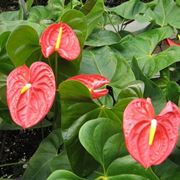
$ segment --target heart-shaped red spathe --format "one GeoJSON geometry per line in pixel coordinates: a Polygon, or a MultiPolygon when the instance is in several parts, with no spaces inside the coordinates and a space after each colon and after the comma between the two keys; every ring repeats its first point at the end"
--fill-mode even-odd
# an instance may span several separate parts
{"type": "Polygon", "coordinates": [[[41,50],[44,56],[45,57],[47,58],[56,51],[57,51],[60,56],[65,59],[70,61],[76,59],[80,54],[80,46],[79,41],[75,33],[71,27],[66,24],[62,22],[60,23],[53,24],[47,27],[42,34],[39,41],[41,46],[41,50]],[[60,36],[58,48],[56,48],[56,44],[58,40],[58,37],[60,32],[60,28],[62,28],[62,31],[60,36]]]}
{"type": "Polygon", "coordinates": [[[172,151],[176,144],[178,137],[178,130],[180,122],[180,111],[178,107],[173,103],[169,101],[159,115],[155,116],[154,110],[150,98],[145,99],[136,99],[131,102],[126,108],[124,112],[123,119],[123,129],[127,148],[132,157],[140,163],[146,168],[147,168],[153,165],[157,165],[163,162],[169,155],[172,151]],[[154,118],[157,122],[156,130],[154,136],[153,143],[149,146],[149,137],[150,133],[151,123],[154,118]]]}
{"type": "Polygon", "coordinates": [[[13,70],[9,75],[7,79],[7,101],[11,116],[14,122],[20,126],[24,128],[28,128],[33,126],[43,119],[49,111],[54,101],[56,88],[54,75],[52,70],[46,63],[40,62],[34,62],[29,69],[26,65],[24,65],[13,70]],[[26,91],[22,92],[22,89],[26,86],[30,87],[26,91]]]}
{"type": "Polygon", "coordinates": [[[70,78],[67,80],[75,80],[81,82],[83,84],[88,88],[93,99],[96,99],[106,95],[107,93],[108,95],[108,89],[97,89],[100,88],[105,85],[109,84],[110,82],[107,78],[98,74],[79,74],[81,75],[77,75],[70,78]]]}

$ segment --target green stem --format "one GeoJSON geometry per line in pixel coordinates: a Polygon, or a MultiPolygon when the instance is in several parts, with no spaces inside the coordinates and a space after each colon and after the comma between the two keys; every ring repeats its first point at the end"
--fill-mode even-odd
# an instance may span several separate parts
{"type": "Polygon", "coordinates": [[[155,176],[156,180],[160,180],[160,179],[154,172],[151,167],[147,168],[149,169],[154,176],[155,176]]]}
{"type": "MultiPolygon", "coordinates": [[[[56,117],[57,110],[57,106],[58,108],[57,103],[58,103],[57,100],[58,96],[57,95],[57,91],[55,95],[54,108],[54,112],[53,125],[53,129],[56,129],[57,127],[56,119],[57,115],[56,117]]],[[[58,86],[58,55],[56,52],[55,57],[55,73],[56,87],[58,86]]]]}
{"type": "Polygon", "coordinates": [[[58,85],[58,55],[59,54],[55,53],[55,74],[56,86],[58,85]]]}
{"type": "Polygon", "coordinates": [[[97,100],[101,106],[103,106],[102,102],[98,99],[97,100]]]}
{"type": "Polygon", "coordinates": [[[73,9],[73,0],[71,0],[71,9],[73,9]]]}
{"type": "Polygon", "coordinates": [[[21,164],[25,164],[25,162],[20,161],[18,162],[10,163],[2,164],[1,163],[0,168],[8,166],[11,166],[21,164]]]}
{"type": "Polygon", "coordinates": [[[114,25],[108,12],[106,11],[108,18],[113,28],[120,38],[121,38],[121,37],[114,25]]]}

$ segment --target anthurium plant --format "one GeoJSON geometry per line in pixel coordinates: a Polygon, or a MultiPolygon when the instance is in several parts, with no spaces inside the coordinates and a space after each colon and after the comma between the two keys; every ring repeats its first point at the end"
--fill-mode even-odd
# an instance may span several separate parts
{"type": "Polygon", "coordinates": [[[180,10],[179,1],[170,0],[154,0],[146,2],[138,0],[129,0],[115,7],[106,7],[103,0],[89,0],[85,1],[71,0],[67,1],[61,0],[49,0],[46,6],[34,5],[32,0],[20,1],[19,11],[1,12],[0,18],[0,130],[21,130],[37,128],[50,127],[51,131],[49,135],[43,139],[37,150],[27,163],[27,168],[22,176],[22,180],[77,180],[94,179],[98,180],[141,179],[159,180],[180,179],[180,140],[179,136],[180,114],[180,45],[178,33],[180,29],[180,10]],[[137,30],[127,28],[134,23],[140,24],[141,29],[137,30]]]}

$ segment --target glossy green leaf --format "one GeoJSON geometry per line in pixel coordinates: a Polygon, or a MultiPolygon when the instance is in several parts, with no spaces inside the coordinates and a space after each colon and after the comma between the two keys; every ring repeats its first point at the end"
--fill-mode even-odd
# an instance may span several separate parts
{"type": "Polygon", "coordinates": [[[145,76],[140,69],[137,63],[136,59],[133,59],[132,64],[132,68],[136,77],[137,80],[140,80],[144,82],[145,86],[144,97],[150,97],[152,100],[152,102],[155,108],[155,112],[158,113],[164,108],[166,101],[166,99],[161,89],[152,81],[145,76]]]}
{"type": "Polygon", "coordinates": [[[10,33],[9,31],[5,32],[0,35],[0,72],[4,74],[9,74],[12,69],[13,71],[14,66],[8,56],[6,50],[6,43],[10,33]]]}
{"type": "Polygon", "coordinates": [[[176,62],[179,62],[180,60],[180,47],[174,46],[172,47],[171,47],[163,51],[155,56],[155,57],[151,60],[155,62],[151,62],[150,61],[150,65],[152,63],[152,64],[154,63],[155,64],[155,68],[153,72],[152,72],[150,76],[156,75],[155,74],[159,71],[160,71],[176,62]]]}
{"type": "Polygon", "coordinates": [[[0,32],[2,33],[8,31],[12,31],[19,27],[20,26],[30,26],[37,31],[38,34],[42,34],[41,33],[44,27],[40,26],[39,24],[23,20],[16,20],[12,21],[4,21],[0,23],[0,32]]]}
{"type": "Polygon", "coordinates": [[[8,11],[4,12],[1,12],[0,15],[0,23],[4,21],[11,21],[18,20],[18,11],[8,11]]]}
{"type": "Polygon", "coordinates": [[[62,14],[64,9],[64,0],[48,0],[48,4],[47,7],[51,13],[53,17],[57,20],[62,14]]]}
{"type": "Polygon", "coordinates": [[[177,104],[178,104],[178,102],[180,95],[180,85],[179,85],[176,83],[172,81],[171,81],[167,84],[166,91],[167,100],[169,100],[177,104]]]}
{"type": "Polygon", "coordinates": [[[93,0],[87,0],[87,1],[83,7],[82,10],[86,15],[87,19],[88,31],[87,36],[91,33],[94,28],[97,27],[98,24],[101,20],[102,16],[104,12],[104,1],[102,0],[97,0],[99,1],[93,0]]]}
{"type": "Polygon", "coordinates": [[[60,152],[57,156],[53,158],[50,164],[50,166],[51,172],[52,172],[61,168],[62,169],[67,170],[71,170],[70,162],[69,161],[66,151],[61,151],[63,152],[60,152]]]}
{"type": "Polygon", "coordinates": [[[42,141],[39,147],[28,163],[28,167],[25,172],[23,176],[23,179],[26,180],[43,180],[47,178],[51,173],[50,165],[51,165],[52,160],[58,156],[58,152],[63,142],[62,141],[61,133],[60,129],[56,129],[58,130],[55,130],[47,137],[42,141]]]}
{"type": "Polygon", "coordinates": [[[143,167],[128,155],[117,159],[112,162],[108,168],[107,173],[108,176],[115,176],[123,174],[127,174],[138,175],[143,177],[147,179],[158,180],[160,179],[153,173],[151,169],[146,169],[143,167]]]}
{"type": "Polygon", "coordinates": [[[76,175],[73,173],[69,171],[63,170],[58,170],[56,171],[55,171],[49,176],[47,180],[86,180],[83,178],[81,178],[76,175]]]}
{"type": "Polygon", "coordinates": [[[108,167],[109,164],[121,154],[121,155],[125,152],[124,143],[123,139],[122,134],[118,133],[120,132],[120,126],[119,121],[112,120],[105,118],[97,118],[97,119],[86,122],[81,128],[79,134],[79,138],[81,143],[86,149],[101,165],[104,169],[108,167]]]}
{"type": "Polygon", "coordinates": [[[157,58],[153,53],[154,50],[159,42],[173,34],[173,30],[169,27],[165,27],[163,28],[159,28],[150,30],[140,34],[134,37],[135,36],[127,36],[122,39],[119,44],[115,45],[115,46],[129,62],[131,62],[134,56],[136,58],[140,67],[144,74],[150,77],[156,72],[169,65],[169,61],[174,62],[178,60],[175,56],[175,52],[173,51],[174,47],[173,46],[172,50],[167,50],[165,54],[167,53],[172,58],[169,60],[166,58],[163,64],[162,66],[162,64],[163,58],[159,63],[159,58],[164,55],[164,53],[157,55],[157,58]]]}
{"type": "Polygon", "coordinates": [[[154,10],[154,12],[155,22],[162,27],[168,24],[174,27],[179,28],[180,28],[180,23],[177,18],[180,16],[180,7],[176,5],[177,4],[173,1],[165,0],[159,0],[157,5],[154,10]]]}
{"type": "Polygon", "coordinates": [[[179,166],[168,159],[165,162],[160,165],[156,166],[153,167],[153,171],[156,173],[159,178],[159,179],[164,180],[171,179],[175,180],[179,180],[180,174],[180,166],[179,166]]]}
{"type": "Polygon", "coordinates": [[[120,41],[120,37],[115,33],[111,31],[105,30],[98,29],[94,30],[88,38],[85,43],[85,45],[90,46],[97,47],[109,45],[116,44],[120,41]]]}
{"type": "Polygon", "coordinates": [[[52,16],[52,14],[51,14],[49,9],[47,7],[43,6],[35,6],[30,9],[29,16],[28,20],[34,22],[38,23],[39,24],[43,23],[44,22],[51,22],[52,16]]]}
{"type": "MultiPolygon", "coordinates": [[[[24,26],[19,26],[11,33],[7,43],[7,52],[12,61],[15,66],[19,66],[25,64],[26,60],[34,53],[38,51],[39,51],[40,47],[39,46],[39,38],[37,33],[36,30],[29,26],[28,26],[22,25],[24,26]]],[[[34,61],[37,60],[36,58],[34,61]]]]}
{"type": "Polygon", "coordinates": [[[111,12],[113,12],[126,19],[134,19],[136,16],[137,15],[141,13],[144,13],[147,7],[145,3],[144,3],[139,0],[131,0],[122,4],[120,4],[120,5],[110,9],[111,12]]]}

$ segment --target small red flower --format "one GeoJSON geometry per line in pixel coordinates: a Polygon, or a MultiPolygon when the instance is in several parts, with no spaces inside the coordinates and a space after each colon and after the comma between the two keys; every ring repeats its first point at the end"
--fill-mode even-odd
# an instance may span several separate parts
{"type": "Polygon", "coordinates": [[[70,78],[67,80],[76,80],[80,82],[86,86],[88,88],[93,99],[96,99],[100,97],[105,96],[108,92],[108,90],[106,89],[97,89],[105,85],[109,84],[110,81],[106,78],[100,75],[96,74],[79,74],[81,75],[77,75],[70,78]]]}
{"type": "Polygon", "coordinates": [[[124,112],[123,127],[125,138],[126,145],[129,152],[135,160],[136,160],[140,163],[146,168],[147,168],[153,165],[157,165],[163,162],[169,155],[175,146],[178,138],[178,130],[180,122],[180,110],[176,105],[169,101],[159,115],[156,116],[150,98],[145,99],[136,99],[131,102],[126,108],[124,112]]]}
{"type": "Polygon", "coordinates": [[[33,126],[43,119],[50,109],[52,105],[54,100],[56,87],[55,86],[55,80],[54,75],[52,70],[46,63],[40,62],[34,62],[29,69],[26,65],[24,65],[13,70],[9,75],[7,79],[7,101],[11,116],[14,122],[20,126],[24,128],[28,128],[33,126]]]}
{"type": "MultiPolygon", "coordinates": [[[[165,40],[168,45],[171,46],[180,46],[180,43],[177,43],[168,38],[165,40]]],[[[180,35],[178,35],[179,40],[180,39],[180,35]]]]}
{"type": "Polygon", "coordinates": [[[55,51],[57,51],[61,57],[65,59],[70,61],[75,59],[79,56],[80,52],[80,46],[79,41],[75,33],[70,26],[62,22],[60,23],[53,24],[46,28],[42,34],[40,38],[41,52],[42,50],[43,55],[47,58],[55,51]]]}

